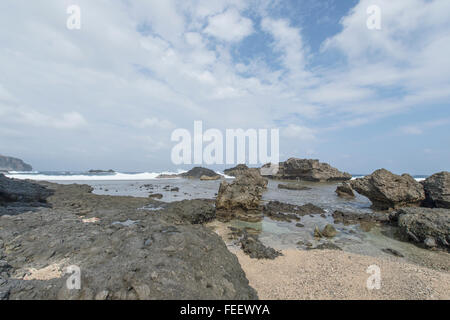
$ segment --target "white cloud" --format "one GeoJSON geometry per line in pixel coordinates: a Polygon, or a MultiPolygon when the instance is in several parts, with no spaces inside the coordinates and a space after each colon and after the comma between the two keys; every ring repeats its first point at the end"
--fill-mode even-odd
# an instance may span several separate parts
{"type": "Polygon", "coordinates": [[[144,119],[138,123],[138,127],[143,128],[151,128],[170,129],[176,127],[173,123],[167,120],[156,118],[158,117],[150,117],[144,119]]]}
{"type": "Polygon", "coordinates": [[[307,141],[316,140],[316,130],[314,129],[303,126],[291,124],[281,130],[282,136],[284,136],[290,138],[295,138],[296,140],[303,141],[307,141]]]}
{"type": "Polygon", "coordinates": [[[241,16],[237,9],[229,9],[222,13],[208,18],[208,23],[207,27],[202,31],[207,34],[215,37],[221,40],[232,42],[238,42],[252,33],[253,33],[253,22],[249,19],[241,16]]]}

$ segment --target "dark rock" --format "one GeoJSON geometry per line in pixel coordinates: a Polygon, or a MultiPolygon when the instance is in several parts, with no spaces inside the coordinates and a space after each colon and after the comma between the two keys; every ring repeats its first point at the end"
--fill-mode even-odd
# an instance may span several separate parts
{"type": "Polygon", "coordinates": [[[414,242],[423,244],[427,241],[427,247],[433,246],[433,241],[436,245],[448,250],[450,247],[450,210],[439,208],[434,209],[426,208],[402,208],[392,215],[393,220],[397,222],[401,233],[405,238],[414,242]]]}
{"type": "Polygon", "coordinates": [[[281,189],[293,190],[302,191],[307,190],[311,190],[311,188],[297,184],[278,184],[278,188],[281,189]]]}
{"type": "Polygon", "coordinates": [[[336,192],[339,197],[350,199],[355,197],[355,195],[349,183],[342,183],[342,184],[338,186],[335,192],[336,192]]]}
{"type": "Polygon", "coordinates": [[[35,183],[28,181],[10,179],[1,174],[0,175],[0,216],[3,214],[8,214],[12,215],[31,210],[30,207],[34,207],[45,206],[47,198],[52,195],[53,191],[35,183]]]}
{"type": "Polygon", "coordinates": [[[155,194],[151,194],[150,193],[149,198],[158,199],[162,199],[163,197],[163,195],[159,193],[155,194]]]}
{"type": "Polygon", "coordinates": [[[450,209],[450,172],[441,172],[433,175],[428,178],[421,183],[424,187],[426,198],[425,205],[429,207],[443,208],[450,209]]]}
{"type": "Polygon", "coordinates": [[[364,222],[369,223],[371,222],[376,223],[385,223],[390,221],[389,215],[381,213],[358,213],[335,210],[333,214],[334,223],[341,223],[345,225],[359,224],[364,222]]]}
{"type": "Polygon", "coordinates": [[[185,173],[183,173],[182,172],[181,177],[193,179],[199,179],[203,176],[212,177],[216,177],[217,175],[217,173],[212,170],[206,168],[198,167],[194,167],[194,168],[185,173]]]}
{"type": "Polygon", "coordinates": [[[316,226],[314,230],[314,237],[316,238],[320,238],[324,237],[328,238],[332,238],[337,235],[337,231],[336,230],[331,224],[327,224],[324,228],[325,229],[321,230],[316,226]]]}
{"type": "Polygon", "coordinates": [[[371,200],[373,208],[379,210],[389,210],[405,206],[419,206],[425,198],[424,190],[421,184],[416,181],[413,177],[407,174],[403,174],[402,176],[396,175],[384,169],[380,169],[370,175],[363,178],[355,179],[350,182],[352,188],[361,194],[367,197],[371,200]]]}
{"type": "Polygon", "coordinates": [[[301,206],[284,203],[277,201],[271,201],[263,206],[263,214],[268,217],[274,220],[282,221],[291,222],[291,220],[300,220],[299,216],[304,216],[310,214],[322,214],[326,212],[324,210],[314,205],[309,203],[301,206]]]}
{"type": "Polygon", "coordinates": [[[335,244],[331,242],[327,242],[320,244],[315,247],[307,247],[307,249],[312,250],[337,250],[342,251],[342,249],[338,246],[335,244]]]}
{"type": "Polygon", "coordinates": [[[39,269],[64,261],[62,268],[75,264],[81,268],[81,290],[68,290],[66,286],[68,275],[50,280],[27,280],[7,278],[7,284],[0,287],[2,297],[14,300],[92,299],[195,299],[258,299],[255,290],[250,287],[236,256],[230,252],[220,237],[213,231],[196,223],[203,219],[194,217],[194,211],[209,212],[205,203],[197,202],[192,205],[186,202],[177,204],[167,204],[167,208],[159,211],[151,211],[140,209],[152,203],[159,205],[158,201],[142,198],[94,195],[76,185],[50,185],[56,192],[49,200],[52,207],[31,214],[25,213],[20,216],[20,223],[14,219],[0,219],[0,238],[4,242],[5,252],[11,274],[18,275],[31,268],[39,269]],[[92,211],[86,218],[98,217],[97,223],[85,223],[68,208],[68,204],[79,202],[92,211]],[[124,221],[128,220],[139,221],[128,227],[111,226],[114,221],[124,221]],[[187,213],[181,212],[184,207],[192,211],[187,213]]]}
{"type": "MultiPolygon", "coordinates": [[[[347,173],[343,173],[326,163],[320,163],[319,160],[305,159],[291,158],[286,161],[279,163],[277,174],[270,174],[269,177],[280,179],[289,179],[310,181],[317,182],[321,182],[344,181],[349,180],[353,177],[347,173]]],[[[269,168],[272,164],[266,164],[261,168],[261,172],[267,171],[263,169],[269,168]]]]}
{"type": "Polygon", "coordinates": [[[382,249],[382,251],[388,254],[398,257],[403,257],[405,256],[396,250],[389,248],[384,248],[386,249],[382,249]]]}
{"type": "Polygon", "coordinates": [[[229,176],[233,176],[236,177],[250,170],[251,171],[255,171],[259,173],[259,169],[257,168],[250,168],[246,165],[244,164],[240,164],[235,167],[227,169],[224,170],[224,174],[229,176]]]}
{"type": "Polygon", "coordinates": [[[194,200],[186,200],[169,203],[160,213],[165,216],[169,220],[177,224],[181,222],[186,223],[197,224],[201,224],[209,222],[216,218],[216,212],[214,202],[214,200],[200,199],[196,199],[194,200]]]}
{"type": "Polygon", "coordinates": [[[93,174],[108,174],[115,173],[115,171],[111,169],[107,170],[92,170],[92,169],[88,171],[88,173],[93,174]]]}
{"type": "Polygon", "coordinates": [[[296,227],[300,227],[301,228],[305,226],[301,223],[297,223],[296,226],[296,227]]]}
{"type": "Polygon", "coordinates": [[[23,162],[22,160],[16,158],[4,156],[0,155],[0,171],[32,171],[32,166],[23,162]]]}
{"type": "Polygon", "coordinates": [[[272,248],[266,246],[262,244],[258,238],[254,235],[250,235],[245,231],[241,241],[240,239],[241,247],[245,254],[249,255],[252,259],[274,259],[277,257],[282,255],[282,253],[272,248]]]}

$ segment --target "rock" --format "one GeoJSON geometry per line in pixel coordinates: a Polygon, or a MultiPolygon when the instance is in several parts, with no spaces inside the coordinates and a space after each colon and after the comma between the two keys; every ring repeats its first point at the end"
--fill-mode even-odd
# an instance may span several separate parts
{"type": "Polygon", "coordinates": [[[204,175],[200,177],[200,180],[204,181],[217,180],[221,179],[221,176],[220,175],[210,176],[212,177],[204,175]]]}
{"type": "Polygon", "coordinates": [[[162,199],[163,197],[163,195],[159,193],[155,193],[157,194],[151,194],[150,193],[149,198],[158,199],[162,199]]]}
{"type": "Polygon", "coordinates": [[[115,173],[115,171],[111,169],[107,170],[92,170],[92,169],[88,171],[88,173],[93,174],[108,174],[115,173]]]}
{"type": "Polygon", "coordinates": [[[203,176],[212,177],[216,177],[217,175],[217,173],[212,170],[206,168],[198,167],[194,167],[194,168],[185,173],[183,173],[179,176],[186,178],[193,179],[199,179],[203,176]]]}
{"type": "Polygon", "coordinates": [[[385,223],[390,221],[389,215],[381,213],[358,213],[335,210],[332,215],[335,223],[341,223],[345,225],[348,225],[364,223],[385,223]]]}
{"type": "Polygon", "coordinates": [[[322,238],[323,236],[320,230],[317,226],[315,226],[314,233],[314,237],[317,238],[322,238]]]}
{"type": "Polygon", "coordinates": [[[330,224],[327,224],[321,232],[321,233],[324,237],[331,238],[335,236],[336,236],[337,232],[335,228],[330,224]]]}
{"type": "Polygon", "coordinates": [[[272,248],[267,247],[260,242],[256,235],[249,235],[245,230],[244,232],[243,238],[240,240],[241,246],[245,254],[249,255],[252,259],[269,259],[273,260],[277,257],[282,255],[282,253],[272,248]]]}
{"type": "MultiPolygon", "coordinates": [[[[319,160],[305,159],[291,158],[284,162],[280,162],[278,168],[278,173],[268,176],[272,178],[294,180],[301,180],[317,182],[346,181],[352,178],[351,174],[341,172],[335,168],[326,163],[320,163],[319,160]]],[[[271,166],[271,164],[265,164],[261,170],[267,168],[271,166]]]]}
{"type": "Polygon", "coordinates": [[[213,202],[196,201],[192,205],[188,202],[166,204],[146,198],[95,195],[76,185],[50,185],[56,192],[48,200],[51,207],[35,213],[23,213],[19,223],[13,219],[0,219],[0,237],[4,242],[6,259],[11,267],[11,275],[21,274],[22,270],[41,269],[51,265],[62,263],[61,268],[76,264],[81,270],[81,290],[67,290],[66,281],[69,275],[61,275],[49,280],[23,280],[19,277],[7,278],[7,292],[4,285],[0,286],[1,295],[11,300],[98,299],[145,299],[179,300],[192,299],[196,300],[211,299],[258,299],[257,294],[250,286],[236,256],[229,251],[220,237],[212,230],[197,223],[210,214],[213,202]],[[66,206],[77,201],[92,211],[91,215],[100,218],[99,223],[85,224],[66,206]],[[128,227],[111,226],[114,221],[124,221],[128,219],[138,222],[128,227]],[[161,211],[150,211],[143,209],[150,204],[165,205],[161,211]],[[182,208],[189,208],[187,213],[182,208]]]}
{"type": "Polygon", "coordinates": [[[0,155],[0,171],[32,171],[32,166],[23,162],[22,160],[16,158],[0,155]]]}
{"type": "Polygon", "coordinates": [[[372,208],[378,210],[389,210],[405,206],[419,206],[425,198],[425,193],[422,185],[411,176],[407,174],[403,174],[402,176],[396,175],[384,169],[380,169],[370,175],[363,178],[355,179],[350,182],[351,187],[359,193],[369,198],[372,203],[372,208]]]}
{"type": "Polygon", "coordinates": [[[45,206],[47,198],[52,195],[53,191],[35,183],[29,181],[10,179],[1,174],[0,175],[0,207],[11,207],[11,210],[0,210],[0,216],[6,212],[11,215],[12,215],[26,211],[31,207],[45,206]]]}
{"type": "Polygon", "coordinates": [[[240,164],[235,167],[227,169],[224,170],[224,174],[229,176],[233,176],[236,177],[242,174],[247,171],[255,171],[259,173],[259,169],[257,168],[250,168],[246,165],[244,164],[240,164]]]}
{"type": "Polygon", "coordinates": [[[298,223],[297,222],[296,227],[300,227],[300,228],[304,227],[304,224],[300,223],[298,223]]]}
{"type": "Polygon", "coordinates": [[[428,178],[422,182],[425,192],[426,198],[424,204],[429,207],[443,208],[450,209],[450,172],[441,172],[433,175],[428,178]]]}
{"type": "Polygon", "coordinates": [[[309,203],[301,206],[284,203],[277,201],[271,201],[263,206],[263,214],[273,220],[291,222],[291,220],[300,220],[300,216],[311,214],[321,214],[325,212],[324,210],[316,206],[309,203]]]}
{"type": "Polygon", "coordinates": [[[179,187],[174,187],[169,189],[171,190],[169,191],[174,192],[179,192],[179,187]]]}
{"type": "Polygon", "coordinates": [[[432,247],[437,246],[448,249],[450,248],[450,210],[439,208],[434,209],[428,208],[403,208],[398,210],[394,216],[393,220],[397,221],[400,232],[405,239],[424,244],[428,247],[432,247]]]}
{"type": "Polygon", "coordinates": [[[204,199],[195,199],[193,200],[184,200],[170,203],[166,205],[162,212],[168,221],[177,224],[182,223],[201,224],[209,222],[216,218],[216,211],[214,203],[214,200],[204,199]]]}
{"type": "Polygon", "coordinates": [[[258,211],[260,208],[260,199],[261,201],[263,191],[267,188],[268,181],[261,176],[257,171],[248,171],[240,175],[231,183],[224,181],[221,182],[216,201],[216,208],[218,211],[218,216],[223,220],[228,220],[235,217],[247,221],[257,221],[262,218],[262,214],[258,211]]]}
{"type": "Polygon", "coordinates": [[[312,246],[307,247],[308,250],[337,250],[342,251],[342,249],[338,246],[335,244],[331,242],[324,242],[326,243],[319,244],[319,245],[315,247],[310,247],[312,246]]]}
{"type": "Polygon", "coordinates": [[[296,190],[301,191],[307,190],[311,190],[311,188],[297,184],[278,184],[278,189],[296,190]]]}
{"type": "Polygon", "coordinates": [[[382,249],[382,251],[388,254],[398,257],[403,257],[405,256],[396,250],[389,248],[384,248],[386,249],[382,249]]]}
{"type": "Polygon", "coordinates": [[[355,197],[355,195],[349,183],[342,183],[342,184],[338,186],[335,192],[336,192],[339,197],[350,199],[355,197]]]}

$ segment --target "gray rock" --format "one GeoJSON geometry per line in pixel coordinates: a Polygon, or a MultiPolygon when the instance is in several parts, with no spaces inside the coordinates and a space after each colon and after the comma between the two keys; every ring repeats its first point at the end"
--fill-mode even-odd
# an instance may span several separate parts
{"type": "Polygon", "coordinates": [[[422,243],[429,247],[433,247],[433,240],[437,246],[448,249],[450,248],[450,210],[439,208],[434,209],[426,208],[403,208],[397,211],[393,221],[397,220],[398,226],[402,235],[407,239],[418,243],[422,243]]]}
{"type": "MultiPolygon", "coordinates": [[[[278,168],[278,173],[269,175],[269,177],[280,179],[288,179],[318,182],[347,181],[353,177],[350,174],[342,172],[326,163],[320,163],[319,160],[291,158],[284,162],[280,162],[278,168]]],[[[260,172],[263,172],[272,165],[271,164],[267,164],[262,167],[260,172]]]]}
{"type": "Polygon", "coordinates": [[[206,168],[198,167],[194,167],[194,168],[185,173],[183,173],[179,176],[186,178],[195,179],[199,179],[203,176],[212,177],[216,177],[217,175],[217,173],[212,170],[206,168]]]}
{"type": "Polygon", "coordinates": [[[233,176],[236,177],[250,170],[251,171],[257,171],[259,174],[259,169],[257,168],[250,168],[246,165],[244,164],[240,164],[235,167],[227,169],[224,170],[224,174],[229,176],[233,176]]]}
{"type": "Polygon", "coordinates": [[[250,235],[244,231],[244,234],[241,240],[240,239],[241,247],[245,254],[249,255],[252,259],[269,259],[273,260],[277,257],[282,255],[282,253],[272,248],[267,247],[260,242],[256,235],[250,235]]]}
{"type": "Polygon", "coordinates": [[[378,210],[389,210],[405,206],[419,206],[425,198],[425,193],[421,184],[408,174],[396,175],[384,169],[380,169],[368,176],[350,181],[351,187],[359,193],[369,198],[372,203],[372,208],[378,210]]]}
{"type": "Polygon", "coordinates": [[[422,182],[425,192],[426,197],[425,204],[426,206],[440,208],[445,208],[450,209],[450,172],[441,172],[433,175],[428,178],[422,182]]]}
{"type": "Polygon", "coordinates": [[[278,189],[282,189],[291,190],[300,191],[311,190],[311,188],[297,184],[293,184],[289,183],[291,184],[278,184],[278,189]]]}
{"type": "Polygon", "coordinates": [[[355,195],[349,183],[343,183],[336,188],[336,194],[340,197],[349,199],[354,198],[355,198],[355,195]]]}

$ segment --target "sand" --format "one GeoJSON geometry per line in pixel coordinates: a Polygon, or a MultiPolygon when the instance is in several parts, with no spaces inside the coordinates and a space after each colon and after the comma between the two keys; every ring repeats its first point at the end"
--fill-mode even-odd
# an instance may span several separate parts
{"type": "MultiPolygon", "coordinates": [[[[399,300],[410,299],[450,299],[450,273],[412,264],[397,257],[374,257],[333,250],[311,250],[307,251],[296,249],[283,250],[283,255],[273,260],[260,260],[252,259],[246,255],[237,247],[229,245],[229,250],[236,255],[251,285],[257,292],[260,299],[276,300],[343,299],[362,299],[366,300],[379,299],[399,300]],[[372,274],[367,272],[368,268],[373,265],[379,266],[381,281],[379,289],[367,289],[367,281],[372,274]]],[[[218,223],[214,223],[210,226],[221,236],[226,243],[231,242],[228,238],[225,226],[218,223]]]]}

